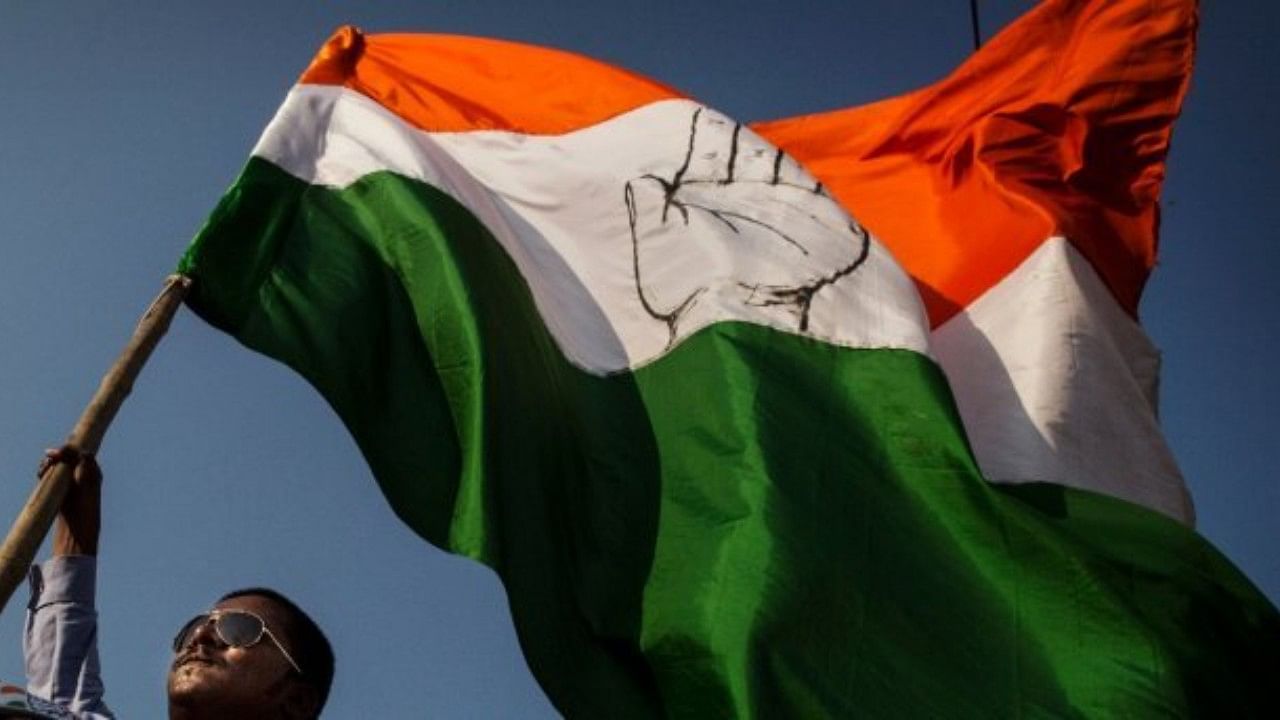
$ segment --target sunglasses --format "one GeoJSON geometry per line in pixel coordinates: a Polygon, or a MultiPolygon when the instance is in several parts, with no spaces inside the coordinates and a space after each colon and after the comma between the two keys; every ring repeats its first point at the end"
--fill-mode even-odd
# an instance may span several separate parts
{"type": "Polygon", "coordinates": [[[303,674],[301,668],[267,626],[264,620],[252,612],[236,609],[225,609],[199,614],[187,622],[179,631],[173,641],[173,649],[176,654],[188,645],[193,635],[208,623],[212,622],[215,633],[221,642],[227,646],[239,648],[249,648],[260,642],[264,636],[272,642],[299,675],[303,674]]]}

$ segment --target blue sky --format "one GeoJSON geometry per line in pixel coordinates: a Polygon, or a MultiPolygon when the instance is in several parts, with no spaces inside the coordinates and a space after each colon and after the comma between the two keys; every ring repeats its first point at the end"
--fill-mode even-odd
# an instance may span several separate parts
{"type": "MultiPolygon", "coordinates": [[[[0,465],[0,521],[8,523],[26,498],[41,449],[63,438],[146,306],[317,46],[340,24],[355,23],[370,31],[436,31],[495,36],[570,49],[653,75],[742,120],[766,119],[857,104],[913,89],[943,76],[972,50],[966,0],[692,3],[500,2],[36,3],[0,0],[0,465]]],[[[313,611],[337,646],[339,670],[328,717],[538,717],[555,715],[520,657],[501,589],[490,571],[425,545],[394,519],[347,434],[318,395],[299,377],[182,313],[115,424],[100,456],[106,472],[99,608],[107,700],[125,717],[159,717],[170,635],[183,621],[231,587],[274,585],[313,611]]],[[[1194,86],[1175,135],[1165,193],[1161,262],[1142,301],[1142,321],[1164,354],[1161,418],[1197,503],[1201,531],[1274,600],[1280,599],[1280,484],[1271,465],[1280,389],[1274,365],[1280,329],[1268,310],[1280,300],[1274,230],[1280,223],[1276,167],[1280,121],[1280,57],[1272,38],[1280,12],[1272,2],[1206,3],[1194,86]]],[[[0,679],[20,680],[21,596],[0,617],[0,679]]],[[[1033,4],[1027,1],[989,0],[980,3],[988,32],[1033,4]]]]}

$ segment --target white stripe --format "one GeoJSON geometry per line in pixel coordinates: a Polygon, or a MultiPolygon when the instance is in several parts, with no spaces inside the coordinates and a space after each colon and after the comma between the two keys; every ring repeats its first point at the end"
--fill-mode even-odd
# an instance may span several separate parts
{"type": "Polygon", "coordinates": [[[341,88],[302,85],[294,88],[253,152],[309,183],[342,188],[373,172],[389,171],[433,185],[459,201],[492,231],[527,280],[540,313],[568,359],[586,370],[602,374],[638,367],[663,355],[690,334],[716,321],[743,320],[813,337],[844,346],[927,351],[927,324],[914,286],[884,248],[867,236],[804,170],[748,129],[685,99],[658,102],[581,130],[558,136],[532,136],[500,131],[426,133],[410,126],[368,98],[341,88]]]}
{"type": "Polygon", "coordinates": [[[932,334],[932,349],[947,373],[973,447],[986,478],[996,482],[1050,482],[1096,491],[1145,505],[1192,526],[1195,514],[1183,478],[1158,426],[1155,409],[1160,355],[1137,323],[1123,312],[1090,264],[1063,238],[1052,238],[1044,244],[1007,277],[932,334]]]}
{"type": "MultiPolygon", "coordinates": [[[[588,371],[602,374],[638,367],[663,355],[691,333],[718,320],[743,320],[799,333],[799,305],[785,302],[811,281],[848,265],[858,238],[843,225],[850,220],[802,169],[786,158],[775,175],[774,149],[745,127],[736,131],[732,121],[686,100],[662,101],[565,136],[531,136],[499,131],[427,133],[414,129],[365,96],[339,88],[299,85],[291,93],[253,152],[309,183],[342,188],[373,172],[389,171],[433,185],[455,198],[491,230],[524,275],[545,322],[568,358],[588,371]],[[695,298],[682,312],[673,312],[688,297],[695,298]]],[[[1191,524],[1194,514],[1182,478],[1159,430],[1154,411],[1158,355],[1139,326],[1120,310],[1091,267],[1061,238],[1048,241],[1014,272],[927,338],[922,310],[911,282],[876,241],[858,269],[814,294],[806,334],[849,347],[890,347],[925,352],[929,344],[946,371],[984,474],[995,482],[1047,481],[1097,491],[1140,503],[1191,524]]]]}

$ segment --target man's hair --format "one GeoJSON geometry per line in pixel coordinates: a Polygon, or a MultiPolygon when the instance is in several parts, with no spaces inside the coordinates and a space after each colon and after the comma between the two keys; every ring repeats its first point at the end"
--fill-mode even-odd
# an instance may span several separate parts
{"type": "Polygon", "coordinates": [[[251,587],[230,592],[220,598],[218,602],[244,596],[255,596],[264,598],[273,602],[285,611],[291,626],[286,629],[290,644],[290,653],[301,668],[302,680],[315,688],[318,694],[317,717],[327,700],[333,679],[335,659],[330,643],[318,625],[297,605],[278,591],[261,587],[251,587]]]}

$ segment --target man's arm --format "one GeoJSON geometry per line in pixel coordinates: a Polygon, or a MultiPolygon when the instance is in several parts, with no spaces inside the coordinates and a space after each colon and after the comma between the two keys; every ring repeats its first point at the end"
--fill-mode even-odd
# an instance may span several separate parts
{"type": "Polygon", "coordinates": [[[100,497],[101,473],[94,459],[66,447],[48,452],[38,472],[41,476],[52,463],[75,463],[73,479],[56,522],[53,543],[53,558],[31,570],[31,594],[24,636],[24,651],[29,694],[47,700],[85,720],[108,720],[115,717],[103,702],[97,648],[97,619],[95,605],[96,558],[100,523],[100,497]]]}

